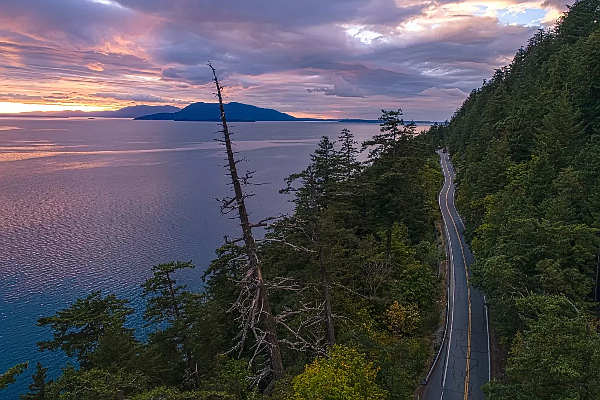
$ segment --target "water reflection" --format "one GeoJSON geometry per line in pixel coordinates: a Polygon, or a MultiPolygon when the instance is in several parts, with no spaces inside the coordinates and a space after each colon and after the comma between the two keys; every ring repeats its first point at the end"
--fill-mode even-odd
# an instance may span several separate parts
{"type": "MultiPolygon", "coordinates": [[[[51,353],[39,355],[34,342],[47,339],[48,332],[34,326],[40,316],[50,314],[94,290],[103,290],[134,299],[139,292],[139,286],[149,274],[151,265],[176,259],[193,260],[198,269],[182,273],[179,277],[193,289],[201,287],[201,276],[225,234],[232,234],[237,227],[234,221],[219,215],[219,204],[213,199],[228,194],[220,144],[214,141],[217,125],[210,123],[181,123],[165,121],[81,120],[8,120],[0,130],[0,339],[1,348],[0,371],[26,359],[34,362],[42,357],[47,366],[57,369],[65,363],[63,355],[51,353]]],[[[335,137],[343,127],[351,128],[360,142],[378,131],[377,125],[353,125],[310,123],[237,123],[233,128],[238,131],[236,148],[249,160],[242,168],[257,171],[256,180],[274,184],[255,187],[256,196],[248,200],[255,220],[291,210],[290,198],[278,194],[285,177],[304,168],[320,136],[326,134],[335,137]]],[[[25,389],[29,374],[25,374],[18,384],[2,394],[8,398],[16,398],[18,391],[25,389]]],[[[140,310],[144,307],[137,299],[133,305],[140,310]]],[[[132,323],[140,322],[139,312],[132,323]]]]}

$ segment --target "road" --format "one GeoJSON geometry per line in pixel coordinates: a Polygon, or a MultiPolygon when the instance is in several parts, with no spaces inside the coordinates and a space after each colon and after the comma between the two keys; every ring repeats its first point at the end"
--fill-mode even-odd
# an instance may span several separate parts
{"type": "Polygon", "coordinates": [[[483,400],[484,396],[480,387],[489,380],[490,362],[487,312],[484,295],[478,290],[469,285],[469,274],[468,267],[473,263],[473,256],[463,236],[464,226],[454,204],[454,171],[448,155],[439,150],[440,159],[445,181],[438,200],[445,225],[448,257],[448,314],[444,341],[433,368],[428,377],[422,398],[426,400],[483,400]]]}

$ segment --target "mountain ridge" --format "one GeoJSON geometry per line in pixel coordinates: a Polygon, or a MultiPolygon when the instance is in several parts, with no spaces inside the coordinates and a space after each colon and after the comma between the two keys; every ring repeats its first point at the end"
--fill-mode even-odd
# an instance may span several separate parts
{"type": "MultiPolygon", "coordinates": [[[[158,106],[142,105],[128,106],[118,110],[89,112],[74,110],[43,112],[32,112],[8,114],[0,114],[0,118],[116,118],[140,120],[158,120],[210,122],[220,122],[220,111],[217,103],[195,102],[182,109],[172,106],[158,106]]],[[[380,124],[380,119],[337,118],[300,118],[274,109],[264,108],[237,102],[231,102],[225,104],[229,122],[329,122],[352,123],[365,123],[380,124]]],[[[432,121],[411,121],[418,125],[432,124],[432,121]]]]}
{"type": "MultiPolygon", "coordinates": [[[[185,121],[199,121],[216,122],[220,121],[220,112],[218,103],[195,102],[178,111],[170,113],[157,113],[135,118],[137,120],[162,120],[185,121]]],[[[259,107],[242,103],[235,102],[231,102],[224,105],[228,116],[228,120],[232,121],[241,122],[270,121],[294,121],[298,120],[297,118],[285,113],[272,109],[259,107]]]]}

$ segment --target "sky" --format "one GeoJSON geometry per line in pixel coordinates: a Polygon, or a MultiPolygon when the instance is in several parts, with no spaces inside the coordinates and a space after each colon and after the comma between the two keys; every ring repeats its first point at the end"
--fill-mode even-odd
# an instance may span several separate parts
{"type": "Polygon", "coordinates": [[[515,0],[242,0],[0,0],[0,112],[115,109],[138,104],[183,106],[196,101],[215,101],[208,60],[216,67],[225,88],[225,100],[272,108],[300,117],[355,118],[376,119],[382,109],[402,109],[407,119],[441,121],[448,119],[472,90],[480,86],[496,69],[509,63],[517,50],[539,29],[552,26],[573,0],[519,1],[515,0]]]}

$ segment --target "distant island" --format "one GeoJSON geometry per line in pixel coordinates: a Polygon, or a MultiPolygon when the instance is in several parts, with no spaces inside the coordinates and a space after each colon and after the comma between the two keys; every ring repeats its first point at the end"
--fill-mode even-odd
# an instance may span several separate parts
{"type": "MultiPolygon", "coordinates": [[[[180,111],[180,108],[172,106],[159,106],[139,105],[126,107],[115,111],[108,111],[100,112],[98,117],[117,118],[132,118],[134,119],[145,115],[157,113],[172,113],[180,111]]],[[[86,116],[93,116],[86,113],[85,117],[86,116]]]]}
{"type": "MultiPolygon", "coordinates": [[[[242,122],[296,121],[297,122],[334,122],[357,123],[381,123],[376,119],[372,120],[358,119],[329,119],[307,118],[298,118],[288,114],[272,109],[259,107],[251,105],[235,102],[225,103],[225,107],[229,121],[242,122]]],[[[163,112],[137,117],[136,120],[160,120],[183,121],[193,121],[216,122],[220,122],[220,113],[218,103],[214,103],[196,102],[180,110],[172,112],[163,112]]],[[[429,121],[414,121],[415,123],[426,124],[433,123],[429,121]]]]}
{"type": "MultiPolygon", "coordinates": [[[[79,111],[35,112],[12,114],[0,114],[4,118],[118,118],[140,120],[220,122],[220,114],[218,103],[197,102],[189,105],[182,109],[172,106],[157,106],[141,105],[129,106],[118,110],[89,112],[79,111]]],[[[298,118],[274,109],[264,108],[237,102],[225,103],[228,120],[232,122],[328,122],[355,123],[380,123],[379,119],[354,119],[350,118],[340,119],[298,118]]],[[[412,121],[419,125],[434,124],[430,121],[412,121]]]]}
{"type": "MultiPolygon", "coordinates": [[[[210,103],[198,102],[189,105],[181,110],[173,112],[163,112],[137,117],[136,120],[161,120],[184,121],[199,121],[216,122],[220,121],[220,111],[217,103],[210,103]]],[[[274,121],[297,121],[298,119],[288,114],[272,109],[262,108],[237,102],[225,103],[225,108],[228,116],[228,120],[239,122],[274,121]]]]}

